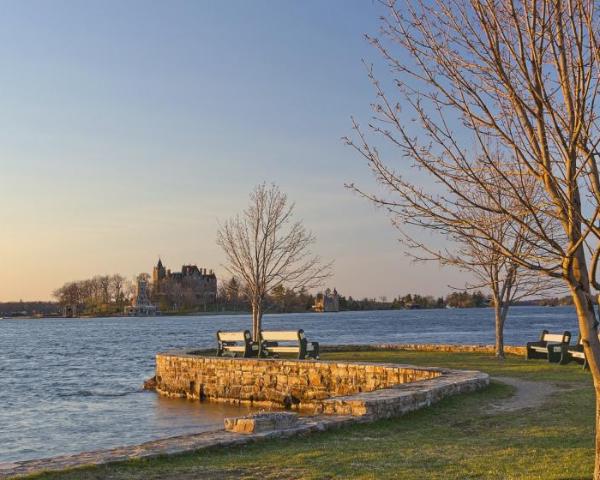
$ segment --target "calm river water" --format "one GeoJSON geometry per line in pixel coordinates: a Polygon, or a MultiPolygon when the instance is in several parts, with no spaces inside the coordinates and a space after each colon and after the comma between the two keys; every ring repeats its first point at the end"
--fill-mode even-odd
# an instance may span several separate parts
{"type": "MultiPolygon", "coordinates": [[[[145,442],[157,438],[220,428],[224,417],[248,412],[236,407],[162,398],[141,389],[143,380],[153,375],[155,353],[167,349],[185,347],[210,347],[215,345],[214,335],[217,329],[238,330],[250,327],[250,316],[231,316],[14,320],[0,320],[0,462],[37,458],[145,442]]],[[[324,314],[265,315],[263,327],[271,329],[304,329],[308,338],[328,344],[395,343],[493,343],[493,311],[489,309],[455,309],[449,310],[376,311],[324,314]]],[[[574,310],[569,307],[546,308],[530,307],[513,307],[506,328],[506,343],[518,345],[538,337],[542,329],[561,331],[568,329],[576,336],[577,326],[574,310]]]]}

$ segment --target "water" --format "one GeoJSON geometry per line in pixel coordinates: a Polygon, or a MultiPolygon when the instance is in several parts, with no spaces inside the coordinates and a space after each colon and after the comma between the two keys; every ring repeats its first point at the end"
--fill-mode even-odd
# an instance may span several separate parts
{"type": "MultiPolygon", "coordinates": [[[[250,328],[250,316],[234,316],[12,320],[0,320],[0,462],[37,458],[140,443],[158,438],[220,428],[224,417],[247,413],[248,409],[223,405],[163,398],[141,389],[143,380],[153,375],[155,352],[184,347],[214,347],[216,329],[235,330],[250,328]]],[[[310,314],[266,315],[263,322],[266,329],[304,329],[309,339],[328,344],[397,343],[494,343],[493,311],[489,309],[344,312],[333,314],[310,314]]],[[[510,312],[505,334],[507,344],[521,345],[538,337],[541,330],[560,331],[568,329],[576,336],[577,324],[574,310],[570,307],[545,308],[529,307],[513,307],[510,312]]]]}

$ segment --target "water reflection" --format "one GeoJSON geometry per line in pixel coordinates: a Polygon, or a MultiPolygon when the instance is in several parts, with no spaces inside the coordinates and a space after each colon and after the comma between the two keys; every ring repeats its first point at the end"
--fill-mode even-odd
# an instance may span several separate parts
{"type": "Polygon", "coordinates": [[[245,415],[253,412],[258,409],[247,406],[236,406],[226,403],[191,400],[185,399],[169,398],[155,395],[154,408],[154,420],[158,428],[174,428],[181,432],[187,429],[194,432],[199,430],[220,429],[223,425],[223,419],[226,417],[245,415]]]}

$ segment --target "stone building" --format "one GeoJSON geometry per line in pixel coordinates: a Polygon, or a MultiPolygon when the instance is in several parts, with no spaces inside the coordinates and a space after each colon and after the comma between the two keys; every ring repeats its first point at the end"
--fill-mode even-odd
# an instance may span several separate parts
{"type": "Polygon", "coordinates": [[[133,298],[132,305],[125,308],[125,314],[133,316],[153,316],[157,314],[157,307],[151,303],[149,296],[149,288],[147,274],[141,274],[137,277],[135,298],[133,298]]]}
{"type": "Polygon", "coordinates": [[[152,298],[154,302],[171,309],[190,308],[202,307],[216,302],[217,291],[217,280],[213,270],[209,270],[192,265],[183,265],[180,272],[173,272],[165,267],[160,258],[157,264],[153,269],[152,280],[152,298]]]}
{"type": "Polygon", "coordinates": [[[339,312],[339,296],[337,290],[334,288],[332,292],[328,287],[324,293],[317,294],[313,308],[314,311],[319,312],[339,312]]]}

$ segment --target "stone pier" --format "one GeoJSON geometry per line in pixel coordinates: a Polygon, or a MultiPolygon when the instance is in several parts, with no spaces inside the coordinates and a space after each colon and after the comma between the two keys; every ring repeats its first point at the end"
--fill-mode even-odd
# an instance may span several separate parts
{"type": "Polygon", "coordinates": [[[451,370],[441,368],[379,363],[264,359],[220,358],[200,355],[190,350],[161,353],[156,356],[156,378],[146,383],[145,388],[157,390],[160,394],[201,400],[286,408],[308,411],[314,415],[302,416],[286,412],[264,413],[227,419],[222,429],[209,432],[171,437],[136,445],[36,460],[0,463],[0,480],[47,471],[53,471],[125,460],[147,458],[219,447],[228,447],[264,439],[283,438],[396,416],[428,406],[448,396],[474,391],[489,385],[489,375],[476,371],[451,370]]]}
{"type": "Polygon", "coordinates": [[[429,405],[447,396],[482,388],[489,383],[488,375],[480,372],[451,370],[441,368],[379,363],[247,358],[227,358],[196,355],[193,351],[175,351],[158,354],[156,358],[156,391],[163,395],[193,399],[224,402],[274,408],[290,408],[314,414],[337,414],[386,418],[429,405]]]}

